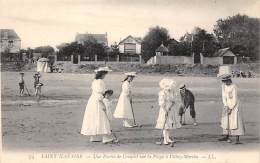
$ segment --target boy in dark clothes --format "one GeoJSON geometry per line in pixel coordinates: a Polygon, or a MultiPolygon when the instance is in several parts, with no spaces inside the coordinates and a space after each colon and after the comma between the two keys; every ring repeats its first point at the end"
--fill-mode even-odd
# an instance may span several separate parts
{"type": "Polygon", "coordinates": [[[181,105],[179,109],[180,123],[184,125],[185,125],[185,119],[184,117],[184,122],[182,122],[182,118],[183,114],[185,114],[186,109],[190,108],[190,114],[193,120],[193,125],[197,126],[196,118],[196,114],[194,105],[195,99],[193,94],[190,90],[186,89],[186,86],[184,85],[183,84],[180,88],[181,101],[181,105]]]}

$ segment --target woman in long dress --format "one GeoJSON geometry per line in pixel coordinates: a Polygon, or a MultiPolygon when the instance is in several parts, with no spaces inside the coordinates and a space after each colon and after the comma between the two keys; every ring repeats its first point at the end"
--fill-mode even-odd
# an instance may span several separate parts
{"type": "Polygon", "coordinates": [[[82,126],[81,130],[81,134],[85,135],[90,136],[90,141],[93,142],[101,141],[101,137],[103,138],[102,141],[104,143],[108,143],[113,142],[113,138],[111,134],[111,130],[109,120],[105,113],[106,109],[104,104],[103,101],[104,96],[103,95],[106,90],[106,88],[105,84],[103,80],[106,75],[110,69],[106,67],[101,67],[95,71],[95,78],[91,85],[92,93],[89,99],[86,107],[82,126]]]}
{"type": "Polygon", "coordinates": [[[132,86],[131,83],[136,75],[136,73],[134,72],[128,72],[130,73],[125,73],[126,77],[123,82],[122,86],[122,90],[120,96],[115,110],[114,115],[115,118],[122,118],[123,120],[123,126],[126,127],[130,127],[128,128],[135,127],[131,124],[131,120],[133,120],[133,115],[131,101],[132,103],[132,97],[131,90],[132,86]]]}
{"type": "Polygon", "coordinates": [[[236,136],[236,140],[235,144],[240,144],[239,140],[239,136],[244,135],[244,125],[242,119],[241,113],[239,111],[239,101],[237,95],[237,85],[233,84],[231,79],[231,75],[227,75],[224,77],[222,77],[222,100],[224,105],[222,115],[221,122],[221,126],[223,129],[223,133],[224,137],[219,139],[219,141],[224,141],[231,142],[230,136],[236,136]]]}
{"type": "Polygon", "coordinates": [[[176,98],[176,93],[175,95],[174,90],[176,86],[176,82],[174,80],[165,78],[161,80],[159,84],[161,89],[158,95],[159,95],[158,101],[160,109],[155,128],[164,130],[163,131],[163,135],[164,139],[163,144],[168,145],[169,143],[173,143],[175,141],[172,139],[170,139],[170,130],[179,128],[182,126],[177,118],[176,110],[174,110],[178,108],[176,101],[177,102],[175,98],[176,98]]]}

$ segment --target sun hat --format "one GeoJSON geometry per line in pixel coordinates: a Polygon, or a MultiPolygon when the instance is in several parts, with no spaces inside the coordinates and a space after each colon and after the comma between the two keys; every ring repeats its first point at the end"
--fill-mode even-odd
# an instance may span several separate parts
{"type": "Polygon", "coordinates": [[[133,77],[137,76],[137,73],[135,72],[126,72],[128,73],[123,73],[127,76],[133,76],[133,77]]]}
{"type": "Polygon", "coordinates": [[[109,94],[107,95],[112,95],[113,94],[113,90],[109,89],[105,91],[104,94],[104,95],[109,94]]]}
{"type": "Polygon", "coordinates": [[[187,87],[186,86],[185,84],[180,84],[179,89],[183,89],[187,87]]]}
{"type": "Polygon", "coordinates": [[[159,82],[159,84],[160,88],[169,90],[170,89],[174,89],[175,88],[177,83],[172,79],[164,78],[159,82]]]}
{"type": "Polygon", "coordinates": [[[231,78],[232,75],[231,68],[230,66],[220,66],[219,69],[219,73],[217,74],[217,78],[222,80],[226,80],[231,78]]]}
{"type": "Polygon", "coordinates": [[[106,72],[111,72],[112,70],[108,67],[100,67],[95,70],[94,71],[95,73],[103,71],[106,72]]]}

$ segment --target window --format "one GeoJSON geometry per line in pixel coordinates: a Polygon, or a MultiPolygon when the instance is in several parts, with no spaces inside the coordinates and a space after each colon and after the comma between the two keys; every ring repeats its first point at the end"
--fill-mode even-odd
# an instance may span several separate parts
{"type": "Polygon", "coordinates": [[[126,53],[135,54],[136,52],[136,44],[132,43],[125,43],[124,46],[124,53],[126,53]]]}
{"type": "Polygon", "coordinates": [[[13,40],[9,40],[8,43],[8,47],[13,47],[13,40]]]}
{"type": "Polygon", "coordinates": [[[234,56],[223,56],[223,64],[234,64],[234,56]]]}

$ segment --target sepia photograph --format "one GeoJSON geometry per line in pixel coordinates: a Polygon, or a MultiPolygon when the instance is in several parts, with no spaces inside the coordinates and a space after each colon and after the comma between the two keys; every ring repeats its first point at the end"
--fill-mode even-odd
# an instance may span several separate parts
{"type": "Polygon", "coordinates": [[[99,162],[114,163],[143,162],[210,163],[238,163],[242,162],[259,163],[259,147],[260,69],[260,1],[256,0],[0,0],[1,108],[1,153],[0,158],[2,163],[74,163],[99,162]]]}

